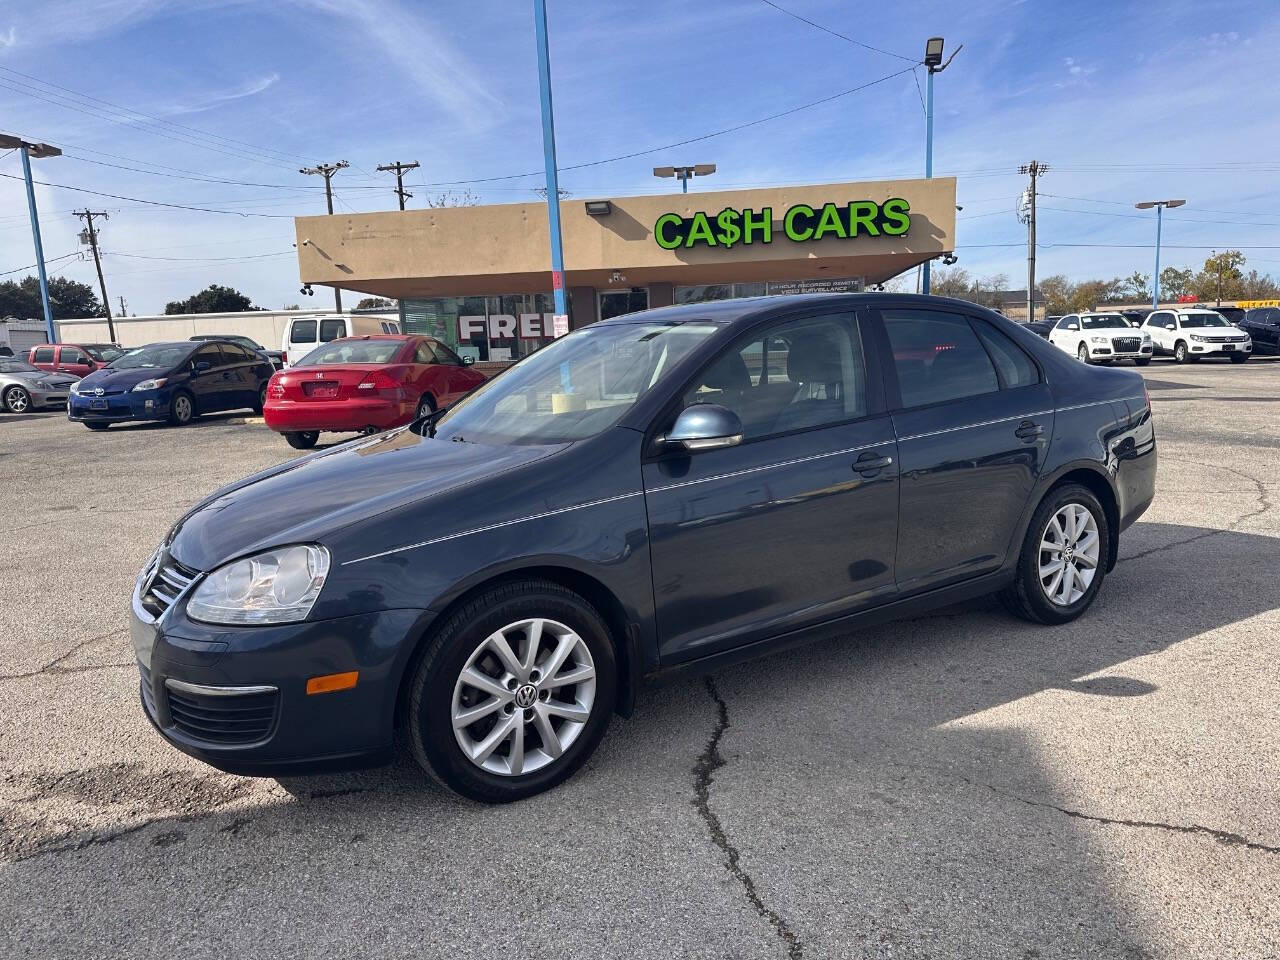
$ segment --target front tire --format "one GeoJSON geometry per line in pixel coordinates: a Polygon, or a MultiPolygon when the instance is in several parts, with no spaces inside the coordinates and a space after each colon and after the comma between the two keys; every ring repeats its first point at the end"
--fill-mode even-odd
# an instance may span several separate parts
{"type": "Polygon", "coordinates": [[[317,443],[319,435],[319,431],[306,431],[304,432],[289,432],[284,434],[285,439],[290,446],[296,449],[304,450],[313,448],[317,443]]]}
{"type": "Polygon", "coordinates": [[[1138,358],[1134,360],[1135,366],[1142,367],[1148,366],[1150,362],[1150,358],[1138,358]]]}
{"type": "Polygon", "coordinates": [[[31,396],[22,386],[12,385],[3,392],[3,406],[9,412],[15,414],[21,414],[31,411],[31,396]]]}
{"type": "Polygon", "coordinates": [[[184,426],[190,424],[195,417],[195,402],[193,396],[185,391],[180,391],[174,394],[170,404],[169,422],[175,426],[184,426]]]}
{"type": "Polygon", "coordinates": [[[1249,358],[1249,354],[1241,353],[1233,353],[1230,358],[1232,363],[1237,364],[1244,364],[1249,358]]]}
{"type": "Polygon", "coordinates": [[[417,762],[440,783],[468,799],[491,803],[511,802],[551,789],[575,773],[593,753],[610,723],[616,691],[616,658],[607,627],[598,612],[582,597],[558,584],[542,580],[521,580],[486,589],[461,607],[430,637],[410,682],[407,714],[403,719],[408,746],[417,762]]]}
{"type": "Polygon", "coordinates": [[[1081,363],[1088,365],[1092,363],[1088,348],[1084,343],[1078,345],[1077,356],[1081,363]]]}
{"type": "Polygon", "coordinates": [[[1180,364],[1185,364],[1191,361],[1192,357],[1188,349],[1186,342],[1179,340],[1175,345],[1173,353],[1175,361],[1180,364]]]}
{"type": "Polygon", "coordinates": [[[267,385],[265,382],[260,388],[255,402],[252,409],[255,414],[262,415],[264,408],[267,397],[267,385]]]}
{"type": "Polygon", "coordinates": [[[1109,526],[1106,512],[1092,491],[1079,484],[1069,483],[1051,490],[1038,507],[1028,528],[1017,563],[1014,581],[1001,594],[1006,607],[1017,616],[1041,624],[1062,624],[1076,619],[1089,608],[1101,587],[1109,561],[1109,526]]]}

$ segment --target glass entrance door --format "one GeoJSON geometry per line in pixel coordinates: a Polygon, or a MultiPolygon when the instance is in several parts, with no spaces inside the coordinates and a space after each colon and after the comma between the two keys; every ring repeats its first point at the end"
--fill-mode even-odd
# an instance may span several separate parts
{"type": "Polygon", "coordinates": [[[636,287],[613,290],[602,290],[599,294],[600,319],[605,320],[634,312],[648,309],[649,301],[647,288],[636,287]]]}

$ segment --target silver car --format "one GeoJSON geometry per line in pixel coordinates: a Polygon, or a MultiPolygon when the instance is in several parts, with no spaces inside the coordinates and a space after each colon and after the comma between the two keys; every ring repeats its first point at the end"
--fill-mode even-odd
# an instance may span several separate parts
{"type": "Polygon", "coordinates": [[[19,414],[32,410],[66,405],[71,387],[79,378],[74,376],[42,370],[23,360],[15,358],[0,358],[0,403],[7,412],[19,414]]]}

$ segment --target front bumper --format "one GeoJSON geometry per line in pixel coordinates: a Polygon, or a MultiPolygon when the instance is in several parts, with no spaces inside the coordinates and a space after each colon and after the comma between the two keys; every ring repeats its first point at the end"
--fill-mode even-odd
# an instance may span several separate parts
{"type": "Polygon", "coordinates": [[[140,674],[140,698],[147,717],[160,734],[174,747],[223,771],[252,776],[292,775],[365,767],[389,761],[393,751],[394,712],[401,678],[425,614],[419,610],[382,611],[329,620],[264,627],[229,627],[196,623],[184,617],[186,591],[157,620],[142,606],[140,583],[133,596],[129,627],[140,674]],[[305,690],[308,678],[353,670],[359,673],[355,688],[310,696],[305,690]]]}
{"type": "Polygon", "coordinates": [[[129,392],[98,397],[88,394],[71,394],[68,403],[68,419],[77,422],[112,422],[162,420],[168,419],[170,396],[155,390],[137,393],[129,392]]]}
{"type": "Polygon", "coordinates": [[[360,431],[368,427],[384,430],[407,424],[412,418],[417,407],[412,403],[376,397],[302,401],[269,398],[263,412],[265,423],[271,430],[282,433],[315,431],[344,432],[360,431]]]}
{"type": "Polygon", "coordinates": [[[1252,343],[1249,341],[1229,343],[1200,343],[1193,341],[1189,341],[1188,346],[1190,353],[1198,356],[1217,355],[1233,355],[1239,353],[1248,354],[1252,352],[1252,343]]]}
{"type": "Polygon", "coordinates": [[[45,409],[53,407],[60,407],[66,405],[70,396],[68,387],[61,387],[47,390],[32,387],[27,390],[31,398],[31,404],[33,408],[45,409]]]}
{"type": "Polygon", "coordinates": [[[1115,349],[1113,344],[1098,344],[1088,343],[1087,347],[1091,358],[1119,360],[1126,359],[1137,359],[1150,358],[1153,354],[1153,344],[1149,343],[1144,344],[1137,350],[1121,350],[1115,349]]]}

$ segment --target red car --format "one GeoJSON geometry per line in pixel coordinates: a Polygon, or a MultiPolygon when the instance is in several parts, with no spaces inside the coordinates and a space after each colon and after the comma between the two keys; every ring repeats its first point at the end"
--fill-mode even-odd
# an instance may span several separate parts
{"type": "Polygon", "coordinates": [[[337,339],[323,344],[287,369],[275,373],[269,383],[263,413],[267,426],[283,435],[291,446],[304,450],[315,445],[320,432],[375,432],[399,426],[451,404],[486,379],[444,344],[429,337],[410,335],[375,335],[337,339]]]}
{"type": "Polygon", "coordinates": [[[85,377],[123,355],[124,350],[113,344],[71,344],[63,343],[39,345],[30,349],[28,362],[43,370],[85,377]]]}

